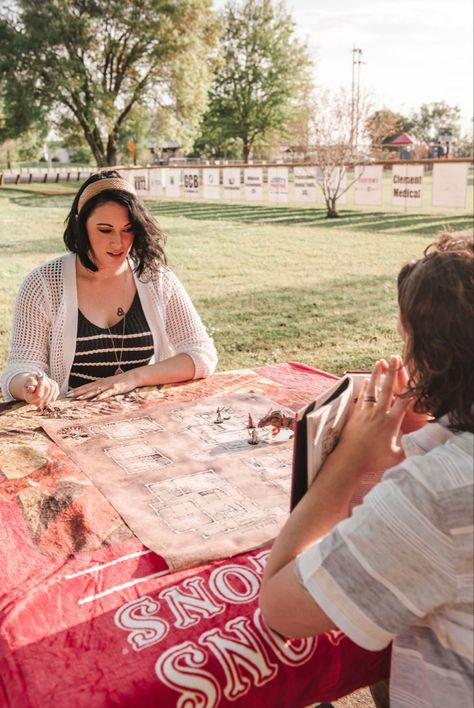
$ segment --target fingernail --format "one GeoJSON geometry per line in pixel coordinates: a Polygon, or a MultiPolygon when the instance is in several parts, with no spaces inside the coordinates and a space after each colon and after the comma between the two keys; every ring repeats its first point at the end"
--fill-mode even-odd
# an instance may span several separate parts
{"type": "Polygon", "coordinates": [[[389,359],[389,366],[392,368],[397,368],[398,364],[398,360],[397,356],[393,355],[391,355],[389,359]]]}
{"type": "Polygon", "coordinates": [[[70,398],[74,396],[74,391],[72,390],[70,390],[66,392],[65,397],[70,398]]]}

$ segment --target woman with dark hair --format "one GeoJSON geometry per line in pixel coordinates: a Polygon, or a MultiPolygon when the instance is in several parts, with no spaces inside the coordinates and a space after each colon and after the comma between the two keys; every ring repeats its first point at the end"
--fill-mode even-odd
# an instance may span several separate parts
{"type": "Polygon", "coordinates": [[[472,236],[443,234],[420,259],[403,267],[398,277],[399,331],[405,341],[403,360],[397,356],[377,362],[336,447],[321,469],[304,498],[294,510],[271,551],[262,585],[261,608],[268,625],[285,636],[301,637],[315,635],[337,627],[367,650],[380,650],[393,641],[390,686],[390,708],[473,706],[473,627],[472,623],[473,533],[473,308],[474,252],[472,236]],[[364,473],[387,470],[381,481],[348,516],[349,502],[364,473]],[[402,425],[414,432],[399,436],[402,425]]]}
{"type": "Polygon", "coordinates": [[[208,376],[213,373],[217,359],[215,347],[184,288],[167,265],[163,249],[164,237],[158,225],[137,196],[133,188],[116,170],[95,173],[79,189],[67,218],[64,240],[69,253],[39,266],[26,277],[17,296],[8,363],[1,380],[5,400],[19,399],[38,406],[48,404],[64,392],[79,398],[105,398],[143,386],[181,381],[208,376]]]}

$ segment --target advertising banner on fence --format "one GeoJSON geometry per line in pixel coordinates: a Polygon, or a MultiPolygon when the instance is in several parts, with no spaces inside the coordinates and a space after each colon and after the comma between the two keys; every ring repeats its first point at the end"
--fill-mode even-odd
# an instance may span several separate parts
{"type": "Polygon", "coordinates": [[[159,168],[148,169],[149,190],[150,196],[159,197],[163,197],[163,189],[164,185],[163,178],[163,170],[159,168]]]}
{"type": "Polygon", "coordinates": [[[423,165],[410,165],[405,164],[401,165],[393,165],[392,172],[392,206],[401,206],[407,208],[417,208],[422,206],[423,184],[423,178],[424,170],[423,165]]]}
{"type": "Polygon", "coordinates": [[[236,200],[240,199],[241,193],[240,176],[241,172],[240,168],[227,168],[223,170],[224,198],[230,200],[236,200]]]}
{"type": "Polygon", "coordinates": [[[378,206],[382,205],[383,201],[382,181],[383,177],[383,165],[370,165],[364,166],[356,165],[354,175],[356,180],[354,187],[354,204],[359,205],[378,206]]]}
{"type": "Polygon", "coordinates": [[[312,166],[304,167],[306,166],[294,166],[294,198],[296,202],[299,202],[315,204],[317,197],[316,174],[316,168],[312,166]]]}
{"type": "Polygon", "coordinates": [[[468,163],[446,163],[448,164],[434,163],[433,168],[432,195],[432,206],[439,207],[455,207],[466,208],[466,203],[467,191],[468,163]]]}
{"type": "Polygon", "coordinates": [[[263,201],[263,168],[252,167],[244,169],[244,192],[246,200],[255,201],[263,201]]]}
{"type": "Polygon", "coordinates": [[[220,199],[220,169],[216,168],[203,168],[202,177],[203,175],[203,194],[204,198],[211,199],[220,199]]]}
{"type": "Polygon", "coordinates": [[[197,198],[199,195],[199,170],[197,169],[184,168],[182,172],[182,177],[183,189],[185,197],[190,198],[197,198]]]}
{"type": "Polygon", "coordinates": [[[171,197],[175,198],[180,196],[180,180],[181,172],[180,168],[166,168],[163,170],[164,176],[165,192],[167,197],[171,197]]]}
{"type": "Polygon", "coordinates": [[[274,202],[288,202],[288,168],[284,167],[278,167],[276,168],[268,168],[268,191],[269,201],[274,202]]]}
{"type": "Polygon", "coordinates": [[[148,170],[146,169],[139,169],[137,170],[131,170],[130,174],[132,178],[131,183],[135,189],[138,195],[143,197],[149,195],[148,170]]]}

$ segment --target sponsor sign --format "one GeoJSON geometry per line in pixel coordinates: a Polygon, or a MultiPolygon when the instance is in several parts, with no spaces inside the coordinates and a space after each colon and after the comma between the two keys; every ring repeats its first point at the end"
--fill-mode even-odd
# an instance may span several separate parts
{"type": "Polygon", "coordinates": [[[203,197],[210,199],[220,199],[220,168],[204,168],[202,173],[203,177],[203,197]]]}
{"type": "Polygon", "coordinates": [[[136,170],[130,170],[131,182],[136,191],[139,196],[148,196],[149,194],[148,169],[140,169],[136,170]]]}
{"type": "Polygon", "coordinates": [[[393,165],[392,172],[392,206],[401,206],[407,208],[418,208],[422,206],[423,186],[423,174],[424,172],[423,165],[393,165]]]}
{"type": "Polygon", "coordinates": [[[288,202],[288,168],[284,167],[280,167],[276,168],[268,168],[268,189],[269,201],[276,202],[288,202]]]}
{"type": "Polygon", "coordinates": [[[383,175],[383,165],[374,165],[362,166],[358,165],[355,168],[354,203],[358,205],[378,206],[382,205],[383,199],[382,183],[383,175]]]}
{"type": "Polygon", "coordinates": [[[241,172],[240,168],[227,168],[223,170],[224,198],[230,200],[236,200],[240,199],[241,193],[241,186],[240,184],[241,172]]]}
{"type": "Polygon", "coordinates": [[[468,163],[449,163],[445,164],[435,163],[433,167],[432,198],[432,206],[439,207],[455,207],[466,208],[466,203],[467,191],[468,163]]]}
{"type": "Polygon", "coordinates": [[[185,168],[182,172],[182,179],[184,195],[188,198],[195,198],[199,196],[199,170],[195,169],[185,168]]]}
{"type": "Polygon", "coordinates": [[[149,190],[150,196],[161,197],[163,194],[164,181],[163,180],[163,170],[159,168],[148,169],[149,190]]]}
{"type": "Polygon", "coordinates": [[[244,189],[245,199],[251,201],[263,201],[263,168],[253,167],[244,169],[244,189]]]}
{"type": "Polygon", "coordinates": [[[165,192],[167,197],[180,197],[180,188],[181,168],[167,168],[164,170],[165,176],[165,192]]]}
{"type": "Polygon", "coordinates": [[[294,198],[296,202],[308,203],[315,204],[317,199],[316,172],[316,168],[312,166],[311,167],[299,166],[294,168],[294,198]]]}

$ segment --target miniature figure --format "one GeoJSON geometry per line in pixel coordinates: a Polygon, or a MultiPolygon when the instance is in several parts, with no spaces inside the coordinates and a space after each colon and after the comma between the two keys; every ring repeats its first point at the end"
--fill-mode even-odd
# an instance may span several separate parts
{"type": "Polygon", "coordinates": [[[288,415],[280,410],[274,410],[270,409],[265,416],[258,421],[257,427],[260,428],[268,426],[272,426],[271,434],[273,438],[279,433],[282,428],[290,430],[294,433],[296,420],[295,418],[288,415]]]}
{"type": "Polygon", "coordinates": [[[247,428],[250,430],[255,428],[255,424],[254,424],[252,416],[250,412],[248,414],[248,419],[247,428]]]}
{"type": "Polygon", "coordinates": [[[249,444],[253,445],[257,445],[259,442],[258,434],[257,429],[254,427],[248,430],[249,437],[248,442],[249,444]]]}
{"type": "Polygon", "coordinates": [[[223,410],[221,407],[217,407],[216,414],[216,418],[214,421],[214,423],[219,424],[223,422],[223,419],[222,414],[223,410]]]}

